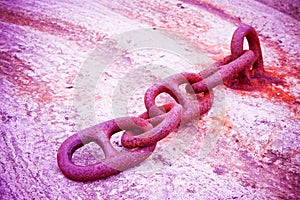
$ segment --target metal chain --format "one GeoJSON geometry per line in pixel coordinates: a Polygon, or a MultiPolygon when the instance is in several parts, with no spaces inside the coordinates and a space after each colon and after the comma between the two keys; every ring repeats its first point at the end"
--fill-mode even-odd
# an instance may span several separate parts
{"type": "Polygon", "coordinates": [[[252,26],[242,25],[234,32],[231,43],[231,55],[224,58],[211,65],[211,66],[199,73],[181,73],[166,78],[160,82],[155,84],[146,91],[144,101],[147,111],[138,117],[127,117],[119,118],[104,122],[81,131],[64,141],[58,151],[57,159],[59,167],[64,175],[70,179],[78,181],[91,181],[106,177],[120,172],[137,165],[149,157],[154,150],[157,142],[163,139],[180,125],[198,118],[209,111],[212,106],[213,100],[213,96],[212,89],[222,83],[229,87],[237,89],[254,89],[257,82],[271,82],[280,83],[277,79],[269,76],[264,73],[263,60],[258,35],[252,26]],[[77,165],[72,162],[72,156],[75,151],[84,145],[94,141],[104,150],[105,158],[100,162],[85,166],[81,166],[77,165]],[[121,131],[125,131],[120,139],[123,147],[128,148],[124,151],[120,152],[115,149],[110,142],[111,135],[121,131]],[[159,107],[155,102],[156,97],[162,93],[168,93],[176,102],[163,105],[159,107]],[[186,83],[186,91],[191,94],[194,98],[188,98],[186,93],[183,93],[179,86],[186,83]],[[249,50],[244,50],[242,45],[245,37],[249,45],[249,50]]]}

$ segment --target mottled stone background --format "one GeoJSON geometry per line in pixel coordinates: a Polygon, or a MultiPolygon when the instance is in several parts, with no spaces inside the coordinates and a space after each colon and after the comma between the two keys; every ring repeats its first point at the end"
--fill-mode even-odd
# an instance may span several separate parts
{"type": "MultiPolygon", "coordinates": [[[[1,130],[0,145],[0,199],[299,199],[300,193],[300,108],[300,83],[299,54],[300,44],[299,1],[278,1],[216,0],[148,1],[66,0],[57,1],[51,0],[14,0],[8,1],[0,0],[0,114],[1,130]],[[249,24],[257,30],[261,42],[266,71],[286,82],[283,86],[270,85],[252,92],[239,91],[217,87],[214,92],[223,91],[226,97],[224,109],[221,116],[217,116],[214,109],[196,122],[198,129],[187,149],[175,155],[176,160],[168,161],[166,151],[174,135],[160,142],[155,154],[139,166],[102,180],[83,183],[71,181],[64,177],[57,166],[56,157],[58,148],[65,139],[76,132],[97,122],[108,120],[115,117],[113,110],[114,91],[125,71],[134,66],[161,60],[175,71],[190,71],[204,68],[206,64],[230,54],[230,41],[235,28],[243,23],[249,24]],[[120,56],[107,70],[100,74],[94,97],[95,104],[93,110],[95,121],[86,120],[89,116],[82,116],[76,110],[74,102],[86,99],[84,95],[75,98],[77,76],[94,49],[109,40],[112,36],[144,28],[154,28],[171,30],[199,46],[212,61],[206,61],[195,66],[190,66],[179,60],[163,60],[166,55],[157,55],[153,52],[139,52],[120,56]]],[[[75,153],[74,161],[80,165],[95,162],[102,156],[97,146],[89,145],[75,153]]],[[[143,91],[146,86],[135,94],[128,106],[129,113],[136,115],[143,112],[143,91]]]]}

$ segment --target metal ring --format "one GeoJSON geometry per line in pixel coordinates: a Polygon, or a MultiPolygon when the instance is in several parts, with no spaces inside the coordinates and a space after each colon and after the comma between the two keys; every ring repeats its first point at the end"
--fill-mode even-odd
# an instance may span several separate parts
{"type": "Polygon", "coordinates": [[[219,67],[220,69],[216,72],[202,81],[192,84],[192,88],[194,92],[198,93],[208,91],[212,88],[213,88],[222,83],[232,79],[236,75],[254,62],[256,57],[253,51],[249,50],[247,50],[240,56],[236,59],[225,65],[219,67]]]}
{"type": "Polygon", "coordinates": [[[255,55],[257,60],[253,63],[253,67],[252,70],[257,70],[261,72],[265,71],[264,70],[262,53],[260,43],[257,32],[256,32],[254,28],[248,25],[242,25],[236,29],[233,35],[231,42],[231,54],[233,59],[236,59],[244,53],[243,44],[245,36],[247,40],[249,45],[249,49],[253,51],[255,55]]]}
{"type": "Polygon", "coordinates": [[[104,122],[98,125],[93,126],[73,135],[63,142],[58,151],[57,159],[58,165],[64,175],[70,179],[77,181],[91,181],[106,177],[120,172],[135,166],[143,161],[151,155],[155,148],[155,144],[142,148],[137,148],[122,152],[117,151],[110,143],[110,138],[113,134],[123,130],[142,129],[149,130],[153,126],[148,122],[142,118],[132,117],[125,117],[104,122]],[[72,161],[72,156],[76,150],[90,142],[95,142],[104,150],[105,158],[100,162],[84,166],[75,165],[72,161]]]}
{"type": "Polygon", "coordinates": [[[123,146],[128,148],[141,147],[149,146],[150,145],[155,144],[160,140],[164,138],[170,133],[180,124],[181,118],[182,109],[181,105],[177,104],[174,104],[170,111],[165,115],[163,121],[156,126],[150,130],[142,134],[138,135],[134,135],[130,134],[133,132],[125,132],[122,136],[121,140],[123,146]]]}
{"type": "MultiPolygon", "coordinates": [[[[212,100],[209,92],[205,93],[204,96],[202,94],[198,94],[192,91],[191,93],[193,94],[192,99],[190,99],[184,94],[182,92],[179,87],[180,85],[185,83],[192,84],[201,81],[202,79],[201,75],[194,73],[183,73],[177,74],[172,76],[165,79],[160,83],[154,85],[147,90],[145,94],[144,102],[150,118],[163,114],[164,112],[156,105],[155,100],[158,95],[164,92],[168,93],[175,99],[177,103],[181,105],[183,108],[181,123],[185,123],[191,120],[191,119],[200,118],[201,115],[207,112],[211,108],[212,104],[212,100]]],[[[187,85],[190,87],[192,85],[187,85]]]]}

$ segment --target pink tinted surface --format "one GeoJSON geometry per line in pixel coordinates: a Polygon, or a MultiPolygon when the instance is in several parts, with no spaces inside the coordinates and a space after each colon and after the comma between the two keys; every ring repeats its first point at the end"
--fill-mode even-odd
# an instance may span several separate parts
{"type": "MultiPolygon", "coordinates": [[[[149,1],[145,2],[120,0],[115,2],[105,0],[101,1],[51,1],[27,1],[1,1],[0,8],[0,96],[0,134],[0,199],[33,199],[156,199],[297,199],[300,195],[300,165],[299,146],[300,134],[299,103],[300,92],[299,61],[299,21],[289,15],[256,1],[165,1],[149,1]],[[221,117],[214,115],[214,109],[205,115],[196,123],[198,127],[197,133],[186,149],[178,155],[173,154],[176,160],[168,161],[165,149],[176,134],[159,142],[156,153],[140,166],[102,180],[86,183],[73,182],[64,177],[57,166],[56,157],[59,146],[66,138],[80,130],[98,122],[114,118],[111,102],[114,97],[113,93],[123,73],[133,65],[139,65],[148,57],[153,56],[153,52],[141,52],[129,54],[112,63],[112,66],[99,76],[98,85],[95,92],[95,121],[86,120],[87,116],[78,114],[74,105],[75,100],[76,78],[93,49],[105,42],[113,35],[143,28],[155,28],[172,30],[198,45],[211,60],[217,60],[229,55],[231,35],[240,23],[249,24],[257,30],[261,42],[265,66],[268,73],[285,81],[285,86],[270,85],[251,92],[224,89],[226,96],[226,104],[221,117]]],[[[102,156],[98,147],[91,146],[75,154],[74,159],[76,163],[85,164],[96,162],[102,156]]],[[[128,104],[130,112],[142,113],[146,110],[142,106],[144,92],[148,85],[130,101],[139,103],[128,104]]],[[[180,61],[170,60],[162,64],[176,66],[180,61]]],[[[176,70],[188,71],[194,68],[187,66],[176,70]]],[[[76,97],[83,101],[88,97],[83,96],[76,97]]],[[[178,148],[187,144],[178,142],[178,148]]],[[[199,70],[205,67],[199,62],[199,70]]]]}

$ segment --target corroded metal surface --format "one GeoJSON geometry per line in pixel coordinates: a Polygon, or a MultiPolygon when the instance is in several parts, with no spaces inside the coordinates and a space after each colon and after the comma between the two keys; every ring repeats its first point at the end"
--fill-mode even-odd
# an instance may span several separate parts
{"type": "MultiPolygon", "coordinates": [[[[144,99],[148,117],[147,121],[153,125],[150,130],[135,132],[134,134],[132,131],[143,128],[146,122],[144,118],[117,118],[86,129],[68,138],[58,150],[58,165],[65,176],[73,180],[84,181],[91,181],[110,176],[116,174],[121,171],[135,166],[150,156],[154,149],[153,145],[166,137],[177,128],[186,123],[198,119],[209,110],[212,106],[213,101],[207,93],[212,92],[215,87],[224,82],[232,81],[238,83],[241,88],[251,88],[255,87],[258,88],[257,84],[261,84],[260,88],[268,83],[279,83],[283,84],[283,81],[271,81],[277,78],[266,75],[263,65],[263,59],[259,40],[256,32],[254,28],[248,25],[242,25],[234,32],[231,44],[231,55],[221,60],[204,70],[204,72],[211,71],[211,74],[201,72],[198,74],[184,72],[166,78],[147,89],[144,99]],[[91,141],[97,143],[102,149],[105,155],[105,159],[91,165],[83,166],[78,166],[72,162],[72,156],[75,151],[91,141]],[[121,140],[122,146],[131,149],[138,148],[122,154],[114,149],[110,141],[112,134],[125,130],[121,140]],[[155,100],[161,93],[166,93],[173,97],[176,103],[169,103],[164,106],[157,106],[155,100]],[[186,89],[190,88],[189,94],[183,93],[179,88],[181,84],[186,84],[186,89]],[[246,37],[249,46],[249,50],[244,50],[243,42],[246,37]],[[229,62],[216,67],[216,65],[225,60],[229,62]],[[143,122],[141,127],[138,125],[139,119],[143,122]],[[139,149],[149,146],[149,150],[139,149]],[[134,135],[127,134],[130,129],[134,135]],[[157,118],[161,118],[160,122],[157,123],[157,118]],[[188,96],[193,96],[192,102],[188,96]],[[167,112],[164,108],[170,106],[167,112]],[[204,95],[204,98],[199,97],[204,95]],[[215,67],[216,69],[209,69],[215,67]],[[207,74],[202,77],[201,75],[207,74]]],[[[136,73],[136,70],[130,73],[136,73]]]]}
{"type": "Polygon", "coordinates": [[[126,152],[119,152],[110,144],[110,139],[113,134],[122,130],[138,128],[146,129],[143,131],[149,130],[150,123],[140,118],[124,117],[102,123],[86,129],[70,137],[63,143],[58,151],[58,156],[57,158],[59,166],[65,176],[73,180],[80,181],[91,181],[110,176],[116,174],[129,168],[137,165],[151,155],[155,147],[155,143],[144,148],[140,148],[132,149],[126,152]],[[105,158],[101,162],[85,166],[75,165],[72,161],[72,155],[77,149],[91,142],[95,142],[104,150],[105,158]]]}
{"type": "MultiPolygon", "coordinates": [[[[146,3],[138,1],[67,1],[51,1],[1,1],[0,23],[1,49],[0,69],[1,113],[0,193],[1,199],[42,199],[46,198],[51,199],[170,199],[296,199],[299,195],[299,133],[300,127],[299,118],[300,79],[299,72],[299,21],[283,13],[255,1],[191,1],[169,2],[150,1],[146,3]],[[98,85],[106,85],[96,89],[95,99],[96,121],[77,126],[87,116],[77,116],[73,107],[75,81],[82,65],[92,50],[113,35],[142,27],[170,29],[193,41],[204,50],[210,59],[217,60],[231,54],[228,46],[233,32],[240,23],[251,24],[258,32],[262,47],[265,68],[271,75],[279,78],[286,83],[282,86],[270,85],[253,92],[225,89],[227,103],[224,112],[225,120],[219,120],[212,112],[202,118],[197,124],[198,132],[187,150],[174,162],[168,162],[164,147],[173,139],[168,137],[157,148],[158,154],[148,157],[152,161],[142,163],[151,167],[145,169],[137,167],[124,173],[91,183],[78,183],[67,179],[63,176],[56,163],[56,153],[61,143],[68,137],[78,131],[114,117],[111,111],[112,92],[115,88],[121,74],[133,64],[139,64],[142,59],[135,55],[130,58],[122,56],[111,70],[102,74],[98,85]],[[213,130],[221,124],[222,132],[213,130]]],[[[81,165],[91,164],[97,162],[97,157],[92,148],[74,154],[75,163],[81,165]]],[[[192,71],[191,67],[173,59],[163,63],[168,66],[179,66],[177,71],[192,71]]],[[[132,113],[144,112],[142,108],[134,110],[132,105],[132,113]]],[[[197,72],[206,67],[200,62],[197,72]]],[[[160,54],[159,58],[163,60],[166,56],[160,54]]],[[[144,58],[151,56],[149,52],[144,58]]]]}

